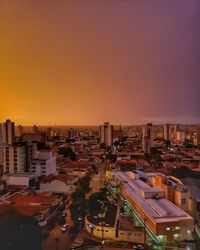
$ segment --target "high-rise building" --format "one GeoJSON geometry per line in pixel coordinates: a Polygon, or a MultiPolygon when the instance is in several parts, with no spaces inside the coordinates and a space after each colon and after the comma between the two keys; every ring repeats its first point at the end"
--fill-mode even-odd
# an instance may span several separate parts
{"type": "Polygon", "coordinates": [[[68,137],[71,139],[75,139],[79,137],[79,130],[71,128],[70,128],[68,132],[68,137]]]}
{"type": "Polygon", "coordinates": [[[11,122],[11,120],[5,120],[7,121],[3,123],[3,141],[2,139],[3,144],[10,145],[12,145],[14,140],[15,140],[15,127],[14,122],[11,122]]]}
{"type": "Polygon", "coordinates": [[[0,145],[2,145],[3,141],[3,124],[0,123],[0,145]]]}
{"type": "Polygon", "coordinates": [[[15,128],[15,134],[17,137],[21,137],[23,133],[23,126],[19,125],[15,128]]]}
{"type": "Polygon", "coordinates": [[[149,123],[145,126],[143,126],[142,133],[142,148],[144,152],[144,153],[149,154],[151,151],[151,149],[153,141],[153,127],[151,123],[149,123]]]}
{"type": "Polygon", "coordinates": [[[8,173],[10,174],[24,172],[26,168],[26,147],[23,145],[7,145],[3,146],[3,155],[4,155],[3,159],[4,173],[8,173]]]}
{"type": "Polygon", "coordinates": [[[109,122],[105,122],[104,125],[100,125],[100,143],[104,143],[108,146],[111,146],[113,142],[113,125],[109,125],[111,124],[109,122]]]}
{"type": "Polygon", "coordinates": [[[38,128],[35,124],[32,128],[32,133],[38,133],[38,128]]]}
{"type": "Polygon", "coordinates": [[[170,140],[170,125],[169,124],[165,124],[164,127],[164,140],[170,140]]]}
{"type": "Polygon", "coordinates": [[[197,133],[197,132],[193,134],[193,141],[194,145],[199,146],[200,144],[200,133],[197,133]]]}

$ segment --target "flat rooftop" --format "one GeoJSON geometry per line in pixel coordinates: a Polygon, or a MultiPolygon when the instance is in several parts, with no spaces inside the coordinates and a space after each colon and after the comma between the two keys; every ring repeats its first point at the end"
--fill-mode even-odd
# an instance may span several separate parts
{"type": "Polygon", "coordinates": [[[102,223],[107,227],[114,227],[115,225],[117,214],[118,208],[119,207],[113,204],[108,204],[107,207],[104,217],[99,217],[98,215],[100,214],[94,213],[87,216],[88,221],[95,225],[100,225],[102,223]]]}
{"type": "MultiPolygon", "coordinates": [[[[135,180],[131,179],[130,178],[127,174],[126,172],[122,172],[114,170],[112,172],[113,176],[114,175],[121,181],[124,183],[124,186],[127,194],[135,200],[145,212],[149,215],[158,223],[158,222],[162,222],[177,221],[185,219],[192,219],[192,217],[190,216],[185,212],[174,204],[168,200],[164,198],[157,199],[153,198],[146,199],[142,197],[141,192],[135,184],[135,180]]],[[[146,184],[151,192],[152,187],[147,185],[148,184],[144,183],[146,185],[140,185],[140,189],[142,189],[142,187],[147,188],[146,184]]],[[[136,182],[137,184],[137,179],[136,182]]]]}

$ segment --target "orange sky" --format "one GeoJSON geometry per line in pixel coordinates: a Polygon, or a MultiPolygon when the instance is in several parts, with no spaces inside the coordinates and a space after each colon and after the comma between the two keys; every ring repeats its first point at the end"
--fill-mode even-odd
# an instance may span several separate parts
{"type": "Polygon", "coordinates": [[[199,74],[197,64],[197,45],[199,40],[198,25],[198,15],[199,6],[198,1],[192,0],[188,2],[184,0],[185,5],[172,4],[155,4],[161,11],[155,11],[154,4],[142,4],[137,1],[96,1],[66,1],[12,0],[8,1],[2,0],[0,4],[1,33],[0,50],[1,57],[0,62],[0,121],[9,118],[19,123],[28,125],[33,123],[45,125],[59,124],[80,125],[98,124],[107,121],[126,124],[141,123],[151,120],[173,120],[180,119],[188,122],[199,121],[199,115],[197,111],[199,74]],[[189,98],[190,104],[184,101],[189,98]]]}

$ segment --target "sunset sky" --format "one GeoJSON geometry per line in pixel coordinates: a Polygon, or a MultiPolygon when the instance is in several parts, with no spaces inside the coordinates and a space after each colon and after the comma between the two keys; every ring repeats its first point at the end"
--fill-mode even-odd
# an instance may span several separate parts
{"type": "Polygon", "coordinates": [[[58,124],[63,125],[96,125],[106,121],[116,124],[142,124],[148,122],[173,122],[196,123],[200,121],[200,0],[194,0],[70,0],[0,0],[0,121],[8,118],[25,125],[35,124],[46,125],[58,124]]]}

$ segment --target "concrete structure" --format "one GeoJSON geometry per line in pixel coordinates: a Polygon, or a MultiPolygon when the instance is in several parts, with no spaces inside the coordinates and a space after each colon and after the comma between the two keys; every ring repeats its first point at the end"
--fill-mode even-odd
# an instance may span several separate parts
{"type": "Polygon", "coordinates": [[[119,181],[120,185],[119,191],[124,197],[140,218],[146,225],[148,229],[157,241],[162,243],[168,242],[172,242],[178,240],[192,240],[192,233],[194,230],[194,219],[188,214],[171,202],[164,197],[165,195],[164,190],[160,187],[152,186],[149,182],[148,177],[146,180],[144,173],[141,173],[138,171],[134,174],[128,172],[124,172],[113,170],[112,175],[119,181]]]}
{"type": "Polygon", "coordinates": [[[153,141],[153,128],[151,123],[150,123],[145,126],[143,126],[142,133],[142,148],[145,154],[149,154],[151,151],[151,149],[153,141]]]}
{"type": "Polygon", "coordinates": [[[29,173],[19,173],[15,174],[12,174],[7,177],[3,178],[6,180],[7,185],[14,185],[19,186],[17,185],[21,186],[19,185],[26,186],[32,186],[33,182],[34,182],[35,176],[33,174],[29,173]]]}
{"type": "Polygon", "coordinates": [[[12,145],[14,140],[15,140],[15,127],[14,122],[11,122],[11,120],[5,120],[7,121],[3,123],[3,139],[2,137],[3,141],[2,139],[3,144],[10,145],[12,145]]]}
{"type": "Polygon", "coordinates": [[[75,139],[79,137],[79,130],[71,128],[70,129],[68,132],[68,135],[69,139],[75,139]]]}
{"type": "Polygon", "coordinates": [[[131,217],[120,215],[119,212],[118,206],[114,204],[108,204],[105,209],[106,210],[101,211],[102,213],[97,214],[95,213],[91,215],[86,216],[85,221],[85,227],[87,232],[91,234],[95,237],[101,240],[107,239],[110,240],[124,241],[137,243],[144,244],[145,242],[145,232],[144,227],[137,227],[135,226],[134,219],[131,217]]]}
{"type": "Polygon", "coordinates": [[[199,146],[200,144],[200,133],[199,132],[195,132],[197,133],[194,133],[193,137],[193,141],[194,145],[199,146]]]}
{"type": "Polygon", "coordinates": [[[23,133],[23,129],[24,131],[23,126],[19,125],[15,128],[15,134],[17,137],[21,137],[23,133]]]}
{"type": "Polygon", "coordinates": [[[170,125],[169,124],[165,124],[164,127],[164,140],[169,140],[170,138],[170,125]]]}
{"type": "Polygon", "coordinates": [[[42,132],[32,133],[24,133],[22,136],[23,141],[30,142],[36,142],[45,143],[46,141],[46,133],[41,131],[42,132]]]}
{"type": "Polygon", "coordinates": [[[177,132],[176,133],[176,141],[181,144],[183,144],[183,143],[185,140],[185,132],[179,131],[177,132]]]}
{"type": "Polygon", "coordinates": [[[111,146],[113,141],[113,128],[112,124],[111,126],[109,122],[105,122],[103,126],[102,124],[100,127],[100,144],[104,143],[108,146],[111,146]]]}
{"type": "Polygon", "coordinates": [[[15,173],[24,172],[26,168],[26,146],[22,145],[18,144],[20,145],[4,146],[3,147],[3,159],[4,173],[11,174],[15,173]]]}
{"type": "Polygon", "coordinates": [[[54,157],[52,156],[52,152],[48,150],[41,150],[43,151],[38,151],[36,159],[32,160],[30,168],[30,172],[34,173],[37,177],[46,176],[50,175],[51,174],[55,174],[56,172],[56,157],[54,157]]]}
{"type": "Polygon", "coordinates": [[[65,174],[53,175],[53,174],[44,178],[40,183],[40,191],[45,191],[55,193],[68,193],[73,192],[76,186],[74,184],[75,182],[78,178],[74,176],[65,174]]]}

